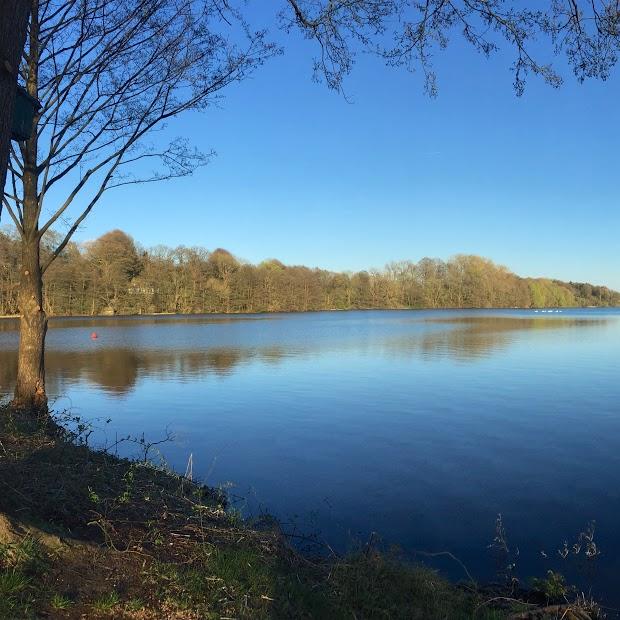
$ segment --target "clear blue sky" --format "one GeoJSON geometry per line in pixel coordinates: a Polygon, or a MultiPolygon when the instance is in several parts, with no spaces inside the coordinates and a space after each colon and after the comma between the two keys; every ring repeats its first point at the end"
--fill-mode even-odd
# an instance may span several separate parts
{"type": "Polygon", "coordinates": [[[440,89],[437,100],[425,96],[421,76],[391,69],[371,58],[360,58],[345,87],[351,102],[311,81],[311,49],[305,41],[291,41],[284,56],[273,59],[250,80],[230,88],[218,109],[182,117],[169,129],[176,135],[189,136],[200,149],[215,149],[218,157],[191,178],[110,191],[77,235],[78,240],[92,239],[113,228],[123,228],[145,247],[157,244],[222,247],[253,263],[273,256],[285,262],[345,271],[384,266],[387,261],[428,256],[446,258],[459,252],[484,255],[523,276],[544,276],[601,283],[620,289],[619,122],[620,74],[616,69],[610,81],[578,84],[567,71],[565,86],[556,91],[532,77],[523,98],[513,95],[509,56],[497,56],[488,61],[458,42],[435,59],[440,89]]]}

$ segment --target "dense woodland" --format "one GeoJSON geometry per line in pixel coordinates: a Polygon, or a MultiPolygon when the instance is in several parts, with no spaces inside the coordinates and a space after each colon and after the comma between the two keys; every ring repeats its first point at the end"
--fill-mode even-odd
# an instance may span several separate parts
{"type": "MultiPolygon", "coordinates": [[[[416,263],[408,261],[390,263],[384,269],[347,273],[338,273],[301,266],[288,266],[271,259],[254,266],[239,260],[226,250],[159,246],[146,250],[142,249],[124,232],[115,230],[90,243],[79,245],[71,243],[45,274],[45,296],[47,313],[54,315],[68,315],[293,311],[374,308],[538,307],[620,305],[620,294],[603,286],[543,279],[522,278],[484,258],[471,255],[459,255],[447,260],[425,258],[416,263]]],[[[17,301],[19,277],[19,242],[9,233],[0,233],[0,315],[18,314],[17,301]]],[[[48,236],[46,248],[54,247],[53,234],[48,236]]]]}

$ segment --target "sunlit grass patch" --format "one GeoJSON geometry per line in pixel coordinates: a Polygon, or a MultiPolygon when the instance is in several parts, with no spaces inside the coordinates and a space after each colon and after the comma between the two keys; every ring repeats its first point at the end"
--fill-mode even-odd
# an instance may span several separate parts
{"type": "Polygon", "coordinates": [[[114,590],[99,597],[92,602],[92,607],[94,611],[101,613],[106,613],[111,611],[120,603],[120,599],[119,595],[114,590]]]}
{"type": "Polygon", "coordinates": [[[73,601],[68,597],[61,594],[56,593],[51,596],[50,602],[50,607],[55,610],[64,610],[68,609],[73,605],[73,601]]]}
{"type": "Polygon", "coordinates": [[[133,598],[128,600],[125,606],[126,610],[132,612],[139,611],[145,607],[145,604],[143,600],[139,598],[133,598]]]}
{"type": "Polygon", "coordinates": [[[43,549],[37,540],[30,536],[26,536],[18,542],[0,544],[0,618],[15,618],[29,615],[37,598],[37,587],[36,580],[45,570],[47,566],[47,558],[43,549]]]}
{"type": "Polygon", "coordinates": [[[7,570],[2,570],[0,573],[0,618],[4,618],[9,619],[19,612],[23,611],[30,606],[31,598],[28,594],[29,578],[19,571],[7,570]]]}
{"type": "MultiPolygon", "coordinates": [[[[330,600],[344,619],[352,610],[356,617],[373,618],[433,619],[438,618],[463,619],[471,617],[479,602],[475,595],[454,587],[435,571],[422,566],[406,564],[389,555],[373,552],[344,559],[333,566],[330,582],[330,600]]],[[[489,620],[506,616],[492,610],[481,609],[475,617],[489,620]]]]}

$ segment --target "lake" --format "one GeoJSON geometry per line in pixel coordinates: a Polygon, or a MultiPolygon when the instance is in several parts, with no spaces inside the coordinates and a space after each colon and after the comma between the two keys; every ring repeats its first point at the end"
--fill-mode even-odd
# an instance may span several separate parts
{"type": "MultiPolygon", "coordinates": [[[[52,319],[47,337],[48,390],[54,407],[96,421],[96,441],[111,443],[128,433],[156,441],[169,430],[176,438],[157,447],[170,465],[184,473],[191,453],[194,475],[213,485],[230,483],[239,508],[251,515],[267,510],[301,533],[314,533],[338,550],[365,543],[374,531],[384,545],[398,544],[405,553],[450,551],[479,579],[490,579],[508,563],[514,563],[516,576],[544,575],[548,569],[558,570],[616,606],[620,601],[616,585],[620,571],[620,309],[566,309],[560,312],[509,311],[371,311],[300,314],[52,319]],[[565,540],[570,549],[591,521],[596,521],[594,540],[601,554],[587,558],[584,538],[579,552],[560,557],[565,540]],[[498,513],[502,514],[509,556],[490,549],[498,513]]],[[[9,393],[15,380],[17,322],[3,319],[0,323],[0,392],[9,393]]],[[[455,579],[465,576],[459,566],[445,558],[433,562],[455,579]]],[[[120,444],[119,452],[135,451],[135,446],[120,444]]]]}

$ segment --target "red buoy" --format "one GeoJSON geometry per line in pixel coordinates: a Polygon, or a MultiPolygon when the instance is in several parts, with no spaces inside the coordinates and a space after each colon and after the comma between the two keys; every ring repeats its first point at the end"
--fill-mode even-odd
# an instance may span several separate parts
{"type": "Polygon", "coordinates": [[[90,337],[94,340],[98,338],[98,336],[96,332],[92,332],[90,337]]]}

